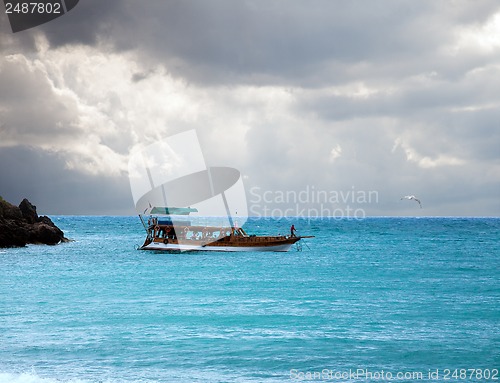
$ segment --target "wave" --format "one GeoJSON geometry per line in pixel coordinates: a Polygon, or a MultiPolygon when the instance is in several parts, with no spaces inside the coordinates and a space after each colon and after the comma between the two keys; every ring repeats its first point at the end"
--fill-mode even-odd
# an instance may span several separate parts
{"type": "Polygon", "coordinates": [[[14,373],[10,373],[0,372],[0,382],[3,383],[96,383],[89,380],[84,380],[72,378],[68,379],[59,379],[43,377],[38,376],[36,372],[32,371],[33,372],[14,373]]]}

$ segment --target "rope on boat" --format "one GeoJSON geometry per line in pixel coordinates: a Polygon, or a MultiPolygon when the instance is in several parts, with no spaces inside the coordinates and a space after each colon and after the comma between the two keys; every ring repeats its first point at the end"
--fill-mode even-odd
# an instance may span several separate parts
{"type": "Polygon", "coordinates": [[[302,251],[302,245],[300,240],[297,242],[296,242],[295,246],[297,251],[300,252],[302,251]]]}
{"type": "MultiPolygon", "coordinates": [[[[303,241],[304,245],[306,246],[308,250],[311,250],[311,248],[310,248],[305,240],[306,239],[301,238],[297,243],[298,244],[303,241]]],[[[300,244],[300,250],[297,251],[302,251],[302,244],[300,244]]],[[[300,237],[300,233],[298,236],[300,237]]]]}

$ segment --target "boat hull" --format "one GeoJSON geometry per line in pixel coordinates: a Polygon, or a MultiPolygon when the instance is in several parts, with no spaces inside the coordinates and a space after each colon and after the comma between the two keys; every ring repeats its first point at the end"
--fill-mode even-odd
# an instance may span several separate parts
{"type": "Polygon", "coordinates": [[[207,251],[230,252],[251,252],[253,251],[262,252],[266,251],[271,252],[287,252],[295,242],[299,241],[299,238],[294,238],[286,241],[259,245],[257,244],[251,245],[237,244],[239,245],[213,243],[207,244],[168,243],[156,242],[152,242],[141,247],[141,250],[168,251],[176,252],[183,251],[207,251]]]}

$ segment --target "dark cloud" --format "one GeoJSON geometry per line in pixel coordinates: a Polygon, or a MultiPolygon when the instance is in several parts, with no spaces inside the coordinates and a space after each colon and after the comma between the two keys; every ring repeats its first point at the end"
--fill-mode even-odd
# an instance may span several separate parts
{"type": "Polygon", "coordinates": [[[74,9],[63,16],[32,31],[31,33],[43,33],[48,39],[52,47],[56,48],[60,46],[75,44],[95,45],[100,41],[112,38],[110,27],[116,23],[125,23],[130,22],[131,15],[127,14],[124,2],[118,1],[81,0],[74,9]]]}
{"type": "Polygon", "coordinates": [[[115,177],[90,175],[65,168],[64,159],[56,154],[28,147],[19,146],[9,148],[0,148],[0,196],[14,204],[19,204],[23,198],[27,198],[37,206],[39,214],[69,214],[73,215],[128,214],[133,215],[135,211],[127,176],[115,177]]]}
{"type": "Polygon", "coordinates": [[[216,0],[208,2],[171,0],[167,1],[154,0],[143,3],[130,0],[107,2],[96,0],[81,1],[72,12],[25,34],[44,33],[53,48],[68,44],[107,44],[108,49],[119,51],[139,50],[144,60],[165,65],[169,72],[193,82],[209,83],[295,84],[301,86],[322,86],[326,83],[342,83],[361,79],[396,79],[403,76],[436,70],[446,76],[460,74],[477,64],[477,58],[462,57],[458,60],[443,55],[443,49],[454,42],[460,28],[480,25],[500,8],[496,1],[486,0],[471,3],[466,1],[438,3],[431,1],[380,1],[369,7],[363,0],[343,3],[321,0],[302,2],[281,2],[216,0]]]}
{"type": "MultiPolygon", "coordinates": [[[[81,10],[89,13],[81,16],[77,25],[71,24],[75,35],[86,36],[92,26],[95,36],[112,43],[118,49],[137,49],[142,51],[152,60],[163,62],[171,72],[196,82],[209,83],[270,83],[293,83],[303,86],[345,82],[367,75],[390,78],[438,69],[445,60],[447,68],[451,62],[442,56],[442,49],[453,42],[459,27],[482,23],[500,7],[495,1],[482,1],[474,8],[467,2],[454,2],[452,6],[444,6],[432,1],[382,1],[371,7],[361,0],[341,4],[329,1],[295,2],[237,2],[225,0],[206,2],[174,1],[151,1],[145,4],[129,1],[116,4],[90,2],[81,10]],[[92,20],[87,25],[81,20],[92,20]]],[[[55,35],[71,39],[67,35],[60,33],[55,35]]],[[[56,36],[53,41],[60,42],[56,36]]]]}
{"type": "Polygon", "coordinates": [[[40,32],[45,34],[53,47],[69,44],[84,44],[93,45],[104,42],[116,50],[141,50],[150,60],[164,63],[171,72],[197,82],[207,83],[262,82],[291,82],[302,85],[318,85],[326,82],[342,82],[356,78],[368,68],[375,75],[393,76],[402,70],[409,71],[418,66],[422,71],[437,64],[432,62],[441,48],[454,39],[457,25],[474,25],[484,21],[500,7],[496,1],[478,1],[472,6],[466,1],[454,2],[452,6],[429,1],[379,1],[376,6],[367,6],[363,0],[342,3],[320,0],[306,2],[256,1],[236,2],[228,0],[219,0],[207,2],[191,1],[149,1],[145,3],[133,1],[105,2],[97,0],[80,1],[76,8],[66,15],[23,34],[29,36],[40,32]],[[406,66],[396,65],[406,61],[406,66]]]}

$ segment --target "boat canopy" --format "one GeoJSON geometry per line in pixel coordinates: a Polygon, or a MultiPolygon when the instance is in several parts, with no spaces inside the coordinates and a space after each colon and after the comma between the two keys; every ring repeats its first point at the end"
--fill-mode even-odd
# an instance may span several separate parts
{"type": "Polygon", "coordinates": [[[188,215],[192,212],[198,212],[197,208],[192,208],[188,207],[188,208],[166,207],[153,207],[150,212],[150,214],[174,215],[188,215]]]}

